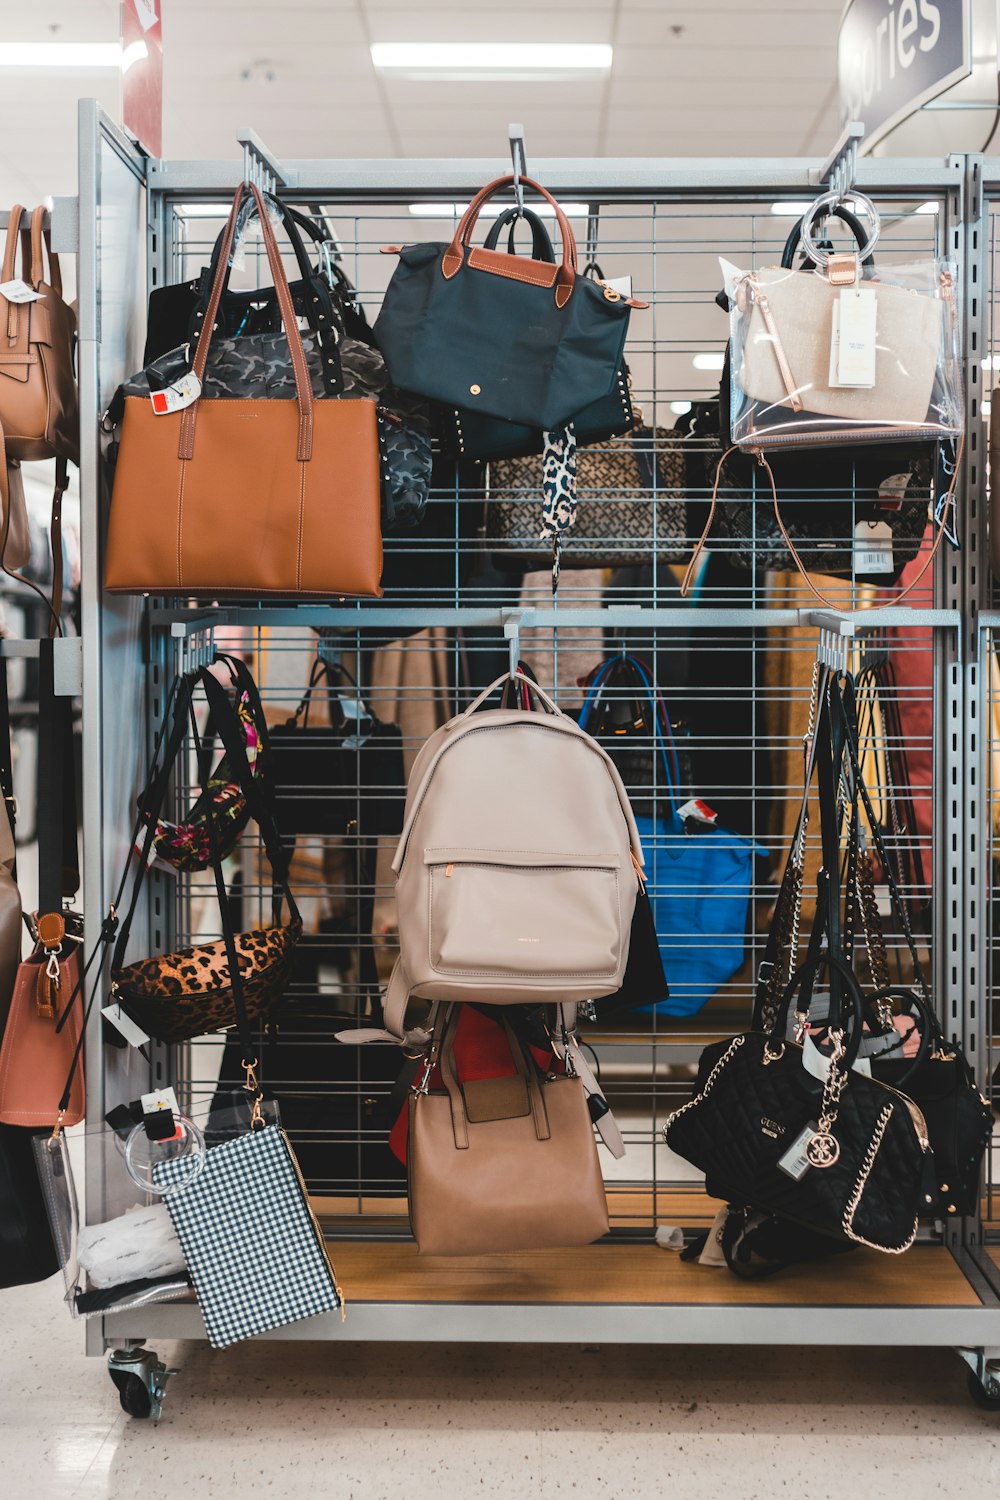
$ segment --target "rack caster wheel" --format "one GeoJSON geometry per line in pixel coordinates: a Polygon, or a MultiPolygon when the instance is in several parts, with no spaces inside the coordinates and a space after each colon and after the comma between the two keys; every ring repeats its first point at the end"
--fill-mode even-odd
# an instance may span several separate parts
{"type": "Polygon", "coordinates": [[[968,1391],[974,1403],[985,1411],[1000,1412],[1000,1379],[987,1369],[981,1379],[974,1370],[970,1369],[967,1376],[968,1391]]]}
{"type": "Polygon", "coordinates": [[[169,1370],[159,1361],[155,1351],[143,1349],[139,1344],[114,1350],[108,1356],[108,1368],[111,1379],[118,1391],[122,1410],[134,1418],[159,1420],[167,1380],[174,1371],[169,1370]]]}

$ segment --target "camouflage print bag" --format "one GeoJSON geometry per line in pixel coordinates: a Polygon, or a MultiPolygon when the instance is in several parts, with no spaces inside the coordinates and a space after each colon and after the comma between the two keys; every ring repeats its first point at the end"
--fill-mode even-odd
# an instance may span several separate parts
{"type": "MultiPolygon", "coordinates": [[[[418,524],[426,511],[432,462],[429,419],[421,401],[391,391],[382,355],[373,347],[342,333],[335,344],[325,343],[314,331],[304,330],[302,340],[315,399],[364,399],[377,401],[383,474],[382,497],[382,532],[408,530],[418,524]]],[[[214,339],[210,348],[202,398],[295,399],[296,392],[288,344],[283,332],[268,332],[214,339]]],[[[184,345],[161,356],[123,384],[112,405],[110,420],[115,424],[115,406],[129,395],[145,395],[168,386],[190,370],[190,346],[184,345]]]]}

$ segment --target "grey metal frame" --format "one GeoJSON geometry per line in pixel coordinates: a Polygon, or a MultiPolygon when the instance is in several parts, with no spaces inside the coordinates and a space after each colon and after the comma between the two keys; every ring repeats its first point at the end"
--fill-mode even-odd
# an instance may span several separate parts
{"type": "MultiPolygon", "coordinates": [[[[224,200],[242,178],[254,150],[264,154],[251,132],[243,132],[244,163],[146,161],[91,101],[81,105],[79,232],[81,331],[83,597],[83,684],[85,739],[85,893],[91,942],[107,905],[120,849],[106,847],[106,834],[130,789],[108,782],[130,757],[141,760],[157,717],[162,681],[177,648],[198,654],[207,628],[223,623],[357,626],[360,608],[250,609],[137,608],[101,595],[101,498],[98,441],[100,370],[102,305],[109,289],[102,283],[101,163],[107,152],[144,187],[147,283],[160,284],[167,270],[167,218],[172,201],[224,200]],[[111,677],[125,650],[147,688],[146,724],[122,723],[120,682],[111,677]]],[[[935,745],[935,990],[948,1026],[982,1065],[986,1054],[986,978],[988,855],[982,832],[986,743],[979,629],[998,618],[978,613],[985,600],[985,466],[979,416],[979,352],[985,345],[986,259],[983,230],[984,186],[1000,191],[1000,164],[963,156],[941,161],[870,159],[858,163],[857,183],[865,192],[893,199],[941,195],[950,252],[960,261],[970,426],[959,489],[962,551],[939,558],[934,609],[919,615],[935,631],[935,700],[940,706],[935,745]]],[[[274,1336],[292,1339],[602,1340],[643,1343],[695,1342],[936,1344],[969,1346],[991,1358],[1000,1351],[1000,1277],[985,1253],[979,1224],[972,1221],[948,1226],[947,1247],[982,1303],[972,1308],[833,1307],[793,1300],[779,1306],[611,1306],[590,1304],[583,1288],[578,1305],[354,1304],[346,1329],[332,1319],[311,1320],[274,1336]]],[[[802,196],[820,184],[822,168],[809,159],[538,161],[532,172],[557,193],[612,202],[701,198],[746,203],[767,197],[802,196]]],[[[296,198],[391,203],[469,193],[497,174],[495,160],[292,161],[280,164],[280,178],[296,198]]],[[[377,625],[494,624],[511,638],[525,625],[681,627],[830,624],[821,611],[705,608],[695,620],[671,608],[498,610],[473,607],[380,610],[377,625]]],[[[97,1353],[113,1339],[203,1337],[200,1315],[194,1305],[168,1304],[90,1321],[87,1351],[97,1353]]],[[[99,1124],[105,1107],[100,1015],[93,1017],[87,1040],[90,1124],[99,1124]]],[[[88,1220],[115,1212],[108,1185],[100,1171],[88,1183],[88,1220]]],[[[863,613],[865,625],[917,623],[903,606],[863,613]]],[[[169,900],[164,914],[149,923],[151,940],[170,940],[169,900]]],[[[157,1050],[154,1071],[168,1060],[157,1050]]],[[[275,178],[279,163],[264,159],[275,178]]]]}

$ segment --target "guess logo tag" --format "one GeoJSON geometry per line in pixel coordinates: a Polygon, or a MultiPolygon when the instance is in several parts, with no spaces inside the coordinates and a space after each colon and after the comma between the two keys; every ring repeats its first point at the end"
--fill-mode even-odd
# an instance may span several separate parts
{"type": "Polygon", "coordinates": [[[200,397],[202,389],[201,383],[192,371],[181,377],[171,385],[161,390],[150,393],[150,401],[155,415],[161,415],[173,413],[191,405],[200,397]]]}
{"type": "Polygon", "coordinates": [[[817,1125],[809,1122],[779,1159],[777,1164],[780,1169],[794,1181],[800,1181],[811,1165],[807,1152],[809,1142],[817,1134],[817,1125]]]}

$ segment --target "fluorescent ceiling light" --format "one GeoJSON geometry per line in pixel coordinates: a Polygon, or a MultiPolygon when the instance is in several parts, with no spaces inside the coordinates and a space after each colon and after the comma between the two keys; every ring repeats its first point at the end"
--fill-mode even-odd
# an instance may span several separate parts
{"type": "MultiPolygon", "coordinates": [[[[468,207],[468,203],[428,201],[409,204],[409,212],[412,216],[420,218],[456,220],[462,216],[468,207]]],[[[588,204],[569,202],[560,205],[568,218],[582,219],[588,217],[588,204]]],[[[481,211],[480,216],[484,218],[496,218],[514,205],[489,203],[481,211]]],[[[541,217],[555,218],[555,210],[547,203],[536,204],[533,199],[530,205],[531,209],[541,217]]]]}
{"type": "Polygon", "coordinates": [[[606,73],[612,67],[613,47],[603,44],[555,43],[392,43],[372,43],[370,49],[373,65],[380,71],[427,79],[498,78],[544,79],[571,73],[606,73]]]}
{"type": "Polygon", "coordinates": [[[771,204],[770,213],[775,216],[780,216],[800,218],[808,212],[815,200],[803,201],[775,202],[771,204]]]}
{"type": "Polygon", "coordinates": [[[0,42],[0,68],[41,68],[108,69],[119,70],[123,64],[122,44],[115,42],[108,43],[14,42],[0,42]]]}
{"type": "Polygon", "coordinates": [[[695,369],[706,371],[721,371],[724,367],[725,356],[723,351],[717,352],[700,352],[694,355],[692,362],[695,369]]]}

